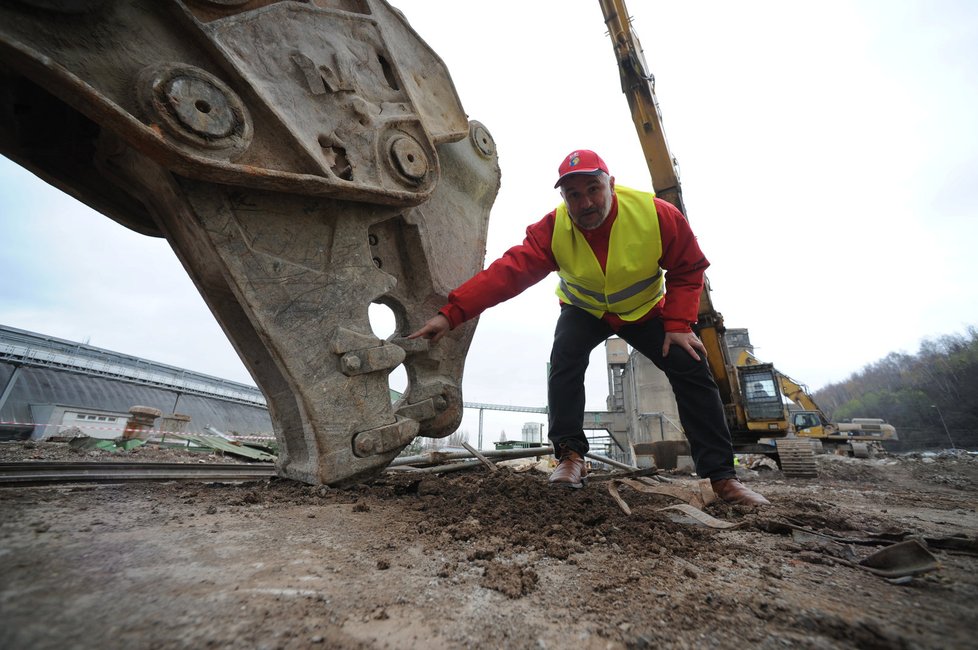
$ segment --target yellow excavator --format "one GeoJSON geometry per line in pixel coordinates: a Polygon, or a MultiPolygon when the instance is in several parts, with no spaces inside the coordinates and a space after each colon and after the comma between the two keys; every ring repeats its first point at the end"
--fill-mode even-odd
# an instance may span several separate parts
{"type": "MultiPolygon", "coordinates": [[[[798,476],[817,476],[813,448],[809,441],[793,437],[778,386],[779,376],[773,364],[758,363],[748,366],[737,366],[730,358],[722,314],[713,305],[708,278],[701,293],[696,330],[708,352],[707,359],[724,403],[727,419],[736,451],[743,453],[771,453],[771,445],[759,443],[763,439],[775,439],[782,470],[787,474],[798,476]]],[[[674,205],[686,216],[677,164],[666,139],[652,76],[646,63],[641,45],[632,28],[624,0],[599,0],[618,64],[623,92],[626,96],[638,137],[651,175],[656,196],[674,205]]]]}
{"type": "MultiPolygon", "coordinates": [[[[820,441],[823,447],[838,451],[843,451],[853,456],[863,458],[868,457],[876,450],[880,450],[882,441],[898,439],[895,427],[878,418],[854,418],[848,422],[832,422],[816,402],[806,385],[780,372],[776,372],[779,392],[800,409],[788,409],[788,421],[798,438],[808,438],[820,441]]],[[[741,368],[755,365],[765,365],[745,349],[739,356],[736,364],[741,368]]]]}
{"type": "MultiPolygon", "coordinates": [[[[788,410],[788,421],[797,436],[801,438],[810,438],[821,441],[822,445],[837,451],[844,451],[858,458],[868,458],[874,449],[879,449],[883,440],[897,440],[896,428],[879,418],[854,418],[848,422],[832,422],[820,408],[806,385],[778,371],[778,387],[782,394],[800,408],[788,410]]],[[[738,360],[738,367],[760,362],[750,352],[744,351],[738,360]]]]}

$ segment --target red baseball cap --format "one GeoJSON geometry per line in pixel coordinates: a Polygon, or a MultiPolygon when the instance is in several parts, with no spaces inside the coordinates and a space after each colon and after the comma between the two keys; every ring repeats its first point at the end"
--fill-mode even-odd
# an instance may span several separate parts
{"type": "Polygon", "coordinates": [[[595,152],[588,150],[575,150],[563,159],[559,167],[559,177],[554,187],[557,188],[565,177],[576,174],[582,174],[595,175],[602,172],[610,175],[606,164],[595,152]]]}

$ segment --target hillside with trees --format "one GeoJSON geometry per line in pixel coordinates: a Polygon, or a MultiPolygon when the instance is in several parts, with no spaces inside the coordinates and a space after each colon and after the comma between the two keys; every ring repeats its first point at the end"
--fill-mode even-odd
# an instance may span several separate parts
{"type": "Polygon", "coordinates": [[[978,330],[973,325],[962,334],[953,334],[923,341],[917,354],[894,352],[838,383],[831,384],[817,391],[814,396],[827,415],[834,421],[863,417],[879,417],[894,425],[900,439],[898,443],[886,446],[894,451],[956,447],[972,449],[978,448],[978,330]]]}

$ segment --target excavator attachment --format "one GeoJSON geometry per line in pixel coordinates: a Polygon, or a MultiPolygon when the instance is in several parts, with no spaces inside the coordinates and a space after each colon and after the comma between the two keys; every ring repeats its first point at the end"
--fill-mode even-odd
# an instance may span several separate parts
{"type": "Polygon", "coordinates": [[[456,430],[462,415],[461,377],[475,322],[453,330],[437,344],[401,338],[421,325],[444,303],[448,292],[483,266],[489,212],[500,183],[494,142],[486,128],[467,119],[445,66],[396,10],[381,0],[18,0],[0,2],[0,152],[50,183],[134,231],[167,239],[266,397],[280,447],[279,474],[312,484],[340,484],[358,480],[384,468],[415,436],[444,437],[456,430]],[[396,333],[384,341],[373,333],[367,312],[372,302],[388,306],[395,316],[396,333]],[[403,364],[409,381],[405,394],[392,404],[387,376],[403,364]]]}

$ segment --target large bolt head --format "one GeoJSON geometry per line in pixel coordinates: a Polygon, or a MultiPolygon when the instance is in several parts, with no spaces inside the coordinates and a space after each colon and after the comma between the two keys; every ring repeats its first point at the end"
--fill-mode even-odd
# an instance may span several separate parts
{"type": "Polygon", "coordinates": [[[208,150],[219,157],[231,157],[247,148],[252,136],[251,119],[242,101],[230,87],[208,71],[190,65],[173,63],[150,66],[141,72],[137,85],[138,98],[148,121],[162,126],[165,134],[185,145],[190,145],[198,152],[208,150]]]}
{"type": "Polygon", "coordinates": [[[355,453],[359,456],[364,457],[372,455],[378,452],[378,442],[376,438],[368,435],[366,436],[361,435],[356,438],[355,443],[355,453]]]}
{"type": "Polygon", "coordinates": [[[217,87],[202,79],[184,76],[179,76],[170,80],[163,93],[173,113],[182,125],[201,136],[208,138],[225,138],[233,132],[237,122],[226,95],[217,87]]]}
{"type": "Polygon", "coordinates": [[[358,355],[351,353],[343,356],[341,359],[341,364],[342,372],[347,375],[357,374],[363,366],[362,361],[358,355]]]}
{"type": "Polygon", "coordinates": [[[428,171],[429,165],[427,157],[424,150],[420,144],[412,138],[406,135],[401,135],[392,140],[390,147],[390,155],[398,171],[412,181],[419,182],[423,180],[428,171]]]}
{"type": "Polygon", "coordinates": [[[495,143],[492,137],[488,131],[483,125],[476,123],[472,123],[470,130],[470,137],[480,154],[485,157],[491,157],[495,152],[495,143]]]}

